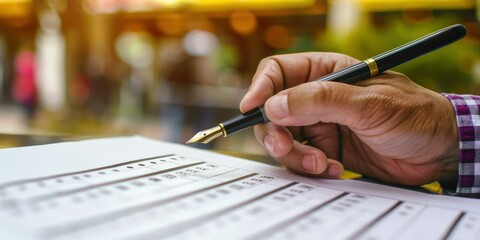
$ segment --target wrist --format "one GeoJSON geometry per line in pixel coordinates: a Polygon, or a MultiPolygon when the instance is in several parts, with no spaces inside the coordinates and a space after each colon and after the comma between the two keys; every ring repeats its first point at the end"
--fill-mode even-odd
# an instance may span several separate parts
{"type": "Polygon", "coordinates": [[[452,105],[450,101],[446,98],[442,98],[441,100],[443,108],[447,113],[442,114],[446,122],[444,128],[447,129],[447,133],[445,137],[448,144],[445,148],[445,152],[442,156],[438,158],[439,166],[440,168],[438,172],[437,181],[441,183],[442,186],[450,188],[456,188],[458,180],[459,156],[459,140],[458,125],[455,110],[452,105]]]}
{"type": "Polygon", "coordinates": [[[458,151],[457,149],[456,153],[443,159],[440,159],[440,169],[439,173],[437,177],[437,181],[444,187],[451,188],[456,188],[458,180],[458,151]]]}

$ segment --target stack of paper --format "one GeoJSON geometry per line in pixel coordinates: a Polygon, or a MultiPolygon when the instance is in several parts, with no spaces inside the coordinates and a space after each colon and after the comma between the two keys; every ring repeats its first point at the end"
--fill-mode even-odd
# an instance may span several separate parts
{"type": "Polygon", "coordinates": [[[151,140],[140,137],[124,137],[74,142],[0,150],[0,239],[320,239],[480,239],[480,200],[427,194],[352,180],[325,180],[300,177],[280,168],[180,145],[151,140]]]}

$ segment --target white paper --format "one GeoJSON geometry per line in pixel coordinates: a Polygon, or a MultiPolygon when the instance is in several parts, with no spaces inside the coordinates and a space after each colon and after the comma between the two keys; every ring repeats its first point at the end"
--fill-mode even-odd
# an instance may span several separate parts
{"type": "Polygon", "coordinates": [[[284,169],[182,145],[156,141],[140,137],[121,137],[0,150],[0,239],[316,239],[320,236],[330,239],[477,239],[480,235],[480,200],[423,193],[354,180],[327,180],[307,178],[292,174],[284,169]]]}

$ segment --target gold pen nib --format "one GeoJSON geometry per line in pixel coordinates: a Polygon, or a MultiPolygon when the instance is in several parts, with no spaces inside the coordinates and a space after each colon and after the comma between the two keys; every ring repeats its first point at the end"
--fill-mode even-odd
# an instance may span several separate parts
{"type": "Polygon", "coordinates": [[[224,132],[220,126],[218,126],[205,130],[199,132],[195,135],[188,141],[186,142],[187,144],[194,143],[204,143],[204,144],[208,143],[217,138],[224,135],[224,132]]]}

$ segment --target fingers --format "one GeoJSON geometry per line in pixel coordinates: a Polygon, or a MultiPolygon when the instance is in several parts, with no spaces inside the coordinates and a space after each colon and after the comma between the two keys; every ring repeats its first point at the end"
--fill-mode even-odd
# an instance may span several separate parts
{"type": "Polygon", "coordinates": [[[324,152],[317,148],[299,143],[298,141],[294,140],[290,132],[284,127],[270,123],[267,124],[255,126],[255,134],[258,140],[263,143],[265,147],[274,158],[288,168],[297,173],[312,176],[332,178],[338,178],[343,171],[343,166],[338,161],[327,158],[324,152]]]}
{"type": "Polygon", "coordinates": [[[259,142],[263,144],[272,157],[279,157],[287,155],[288,153],[292,151],[292,147],[293,137],[290,131],[284,127],[269,123],[268,124],[258,125],[254,126],[254,132],[256,137],[259,142]]]}
{"type": "Polygon", "coordinates": [[[240,104],[240,111],[245,112],[258,106],[263,105],[268,98],[283,90],[318,78],[332,72],[337,71],[358,62],[358,60],[345,55],[334,53],[302,53],[298,54],[279,55],[266,58],[261,61],[253,78],[252,83],[247,93],[242,100],[240,104]]]}

